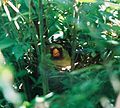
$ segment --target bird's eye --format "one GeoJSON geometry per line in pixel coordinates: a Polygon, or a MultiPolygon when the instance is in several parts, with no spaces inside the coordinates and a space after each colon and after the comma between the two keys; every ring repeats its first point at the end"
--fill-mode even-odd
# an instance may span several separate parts
{"type": "Polygon", "coordinates": [[[52,53],[53,57],[59,57],[60,55],[60,51],[56,48],[54,48],[52,53]]]}

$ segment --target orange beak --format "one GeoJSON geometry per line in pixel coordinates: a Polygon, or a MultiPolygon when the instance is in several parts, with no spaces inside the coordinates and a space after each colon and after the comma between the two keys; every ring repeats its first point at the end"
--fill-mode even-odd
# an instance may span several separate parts
{"type": "Polygon", "coordinates": [[[56,48],[54,49],[53,50],[53,57],[59,57],[60,55],[60,51],[56,48]]]}

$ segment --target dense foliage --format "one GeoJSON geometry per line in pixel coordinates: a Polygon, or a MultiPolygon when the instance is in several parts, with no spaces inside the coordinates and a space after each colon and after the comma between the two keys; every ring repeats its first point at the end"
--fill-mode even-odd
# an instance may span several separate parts
{"type": "MultiPolygon", "coordinates": [[[[115,104],[117,108],[117,104],[116,99],[119,93],[120,89],[120,20],[120,1],[105,1],[101,0],[97,1],[93,0],[10,0],[1,0],[0,7],[0,76],[0,108],[11,108],[15,107],[26,108],[77,108],[114,108],[115,104]],[[61,56],[63,56],[64,60],[58,59],[54,59],[51,57],[56,57],[60,55],[54,55],[54,51],[56,52],[60,52],[61,56]]],[[[120,100],[117,100],[119,104],[120,100]]]]}

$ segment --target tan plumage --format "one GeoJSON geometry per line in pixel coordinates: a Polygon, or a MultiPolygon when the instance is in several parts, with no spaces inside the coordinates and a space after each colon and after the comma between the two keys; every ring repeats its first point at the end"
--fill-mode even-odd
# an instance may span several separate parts
{"type": "Polygon", "coordinates": [[[71,59],[68,52],[60,45],[58,44],[52,44],[50,47],[50,51],[53,47],[54,49],[52,51],[51,55],[51,59],[53,63],[56,67],[60,69],[60,68],[63,69],[61,68],[66,68],[67,66],[71,66],[71,59]],[[62,51],[62,54],[60,54],[60,51],[62,51]],[[58,50],[61,49],[63,50],[58,50]],[[52,54],[53,54],[53,55],[52,56],[52,54]],[[58,58],[58,56],[59,56],[59,57],[58,58]],[[57,58],[56,59],[56,57],[57,57],[57,58]]]}
{"type": "Polygon", "coordinates": [[[63,68],[64,68],[71,65],[71,59],[67,51],[63,49],[63,58],[62,58],[59,60],[53,60],[53,63],[57,66],[63,68]]]}

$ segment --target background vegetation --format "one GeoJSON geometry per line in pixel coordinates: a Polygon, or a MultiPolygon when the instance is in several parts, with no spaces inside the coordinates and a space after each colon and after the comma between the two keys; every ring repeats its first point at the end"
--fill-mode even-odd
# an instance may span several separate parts
{"type": "MultiPolygon", "coordinates": [[[[113,107],[119,108],[118,102],[120,103],[119,97],[120,85],[120,18],[120,1],[115,0],[105,1],[101,0],[97,1],[91,0],[34,0],[1,0],[0,7],[0,47],[1,51],[0,56],[0,105],[1,108],[11,108],[15,107],[26,108],[76,108],[115,108],[113,107]],[[61,46],[64,54],[70,57],[71,69],[66,69],[66,66],[62,71],[63,67],[58,67],[54,61],[50,56],[50,45],[57,46],[61,46]]],[[[65,63],[69,62],[66,59],[65,63]]]]}

